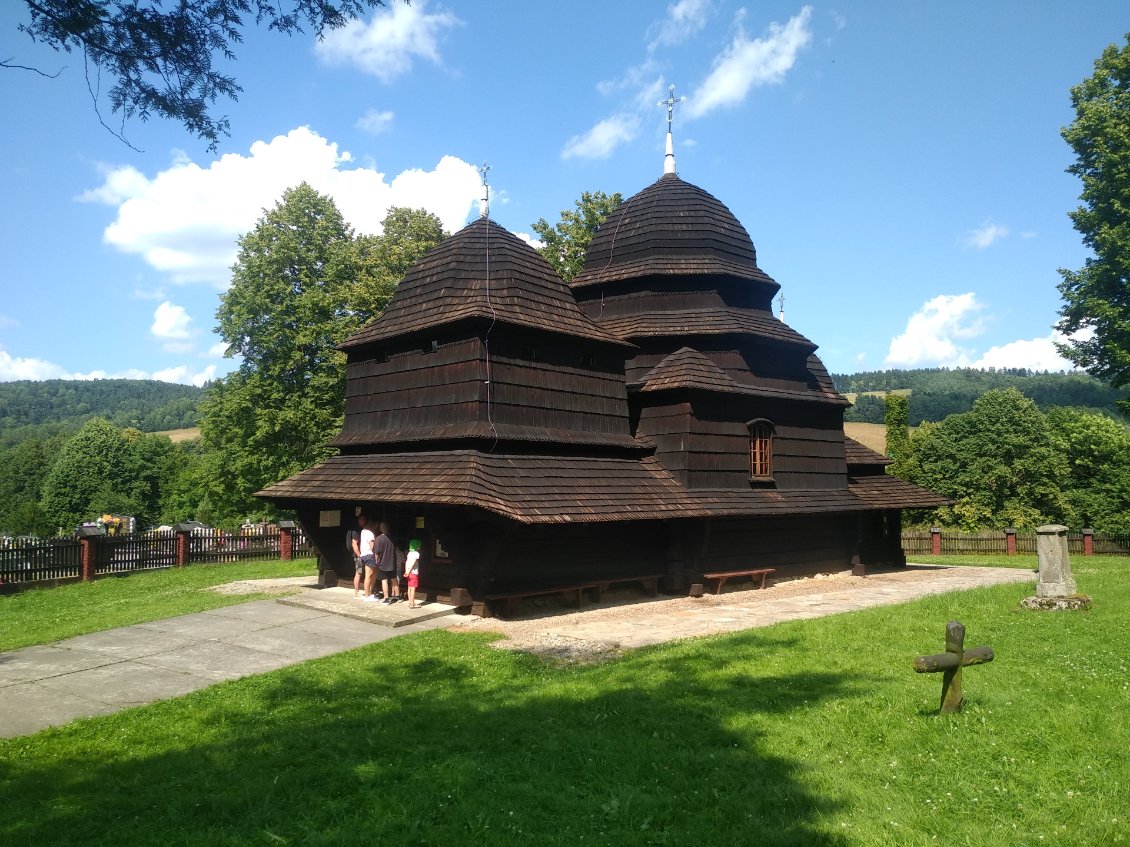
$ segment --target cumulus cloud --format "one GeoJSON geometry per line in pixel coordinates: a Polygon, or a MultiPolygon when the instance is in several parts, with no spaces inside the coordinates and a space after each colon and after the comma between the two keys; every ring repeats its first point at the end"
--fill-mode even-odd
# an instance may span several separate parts
{"type": "Polygon", "coordinates": [[[992,347],[972,363],[973,368],[1025,368],[1037,371],[1069,371],[1075,368],[1074,364],[1060,355],[1056,347],[1057,343],[1067,343],[1068,337],[1054,331],[1049,336],[1025,340],[1019,340],[1002,345],[992,347]]]}
{"type": "Polygon", "coordinates": [[[156,338],[163,342],[162,349],[168,352],[182,353],[191,351],[194,346],[191,341],[193,333],[190,327],[191,319],[186,310],[181,306],[165,301],[158,306],[154,314],[154,320],[149,332],[156,338]]]}
{"type": "Polygon", "coordinates": [[[96,370],[85,372],[72,372],[57,364],[38,358],[13,356],[0,347],[0,381],[61,379],[74,380],[117,379],[152,379],[201,386],[207,381],[216,378],[216,365],[210,365],[200,371],[185,366],[169,368],[151,373],[133,368],[115,372],[96,370]]]}
{"type": "Polygon", "coordinates": [[[812,42],[810,26],[812,7],[806,6],[784,25],[774,22],[770,24],[764,37],[750,40],[742,25],[744,12],[738,16],[735,34],[727,48],[715,58],[712,71],[690,98],[686,115],[691,119],[701,117],[718,108],[734,106],[743,101],[751,88],[780,82],[795,63],[799,52],[812,42]]]}
{"type": "Polygon", "coordinates": [[[350,65],[387,83],[409,72],[417,59],[442,65],[439,47],[443,34],[463,23],[454,13],[438,8],[429,12],[429,4],[421,0],[411,3],[391,3],[385,10],[376,12],[368,24],[355,20],[340,28],[327,32],[324,38],[315,44],[315,53],[322,61],[332,65],[350,65]]]}
{"type": "Polygon", "coordinates": [[[892,367],[969,366],[974,352],[962,344],[984,333],[984,323],[981,317],[983,307],[973,292],[957,295],[940,295],[926,302],[908,321],[905,331],[891,340],[885,364],[892,367]]]}
{"type": "Polygon", "coordinates": [[[634,138],[639,130],[641,119],[636,115],[622,113],[614,115],[599,122],[584,134],[572,137],[566,144],[561,154],[563,159],[578,158],[607,158],[621,144],[634,138]]]}
{"type": "Polygon", "coordinates": [[[961,240],[964,245],[971,248],[982,250],[987,248],[998,241],[1008,236],[1009,230],[1008,226],[999,225],[988,220],[981,226],[965,233],[961,240]]]}
{"type": "Polygon", "coordinates": [[[424,208],[436,214],[449,231],[461,228],[481,190],[476,166],[447,155],[431,170],[410,169],[390,180],[374,167],[351,167],[352,155],[305,126],[251,146],[249,155],[227,154],[203,168],[178,154],[169,168],[150,178],[128,166],[104,170],[104,184],[81,195],[79,199],[117,206],[117,216],[104,232],[104,240],[124,253],[136,254],[175,283],[207,282],[221,289],[227,286],[237,251],[236,237],[253,229],[265,208],[273,208],[285,190],[304,181],[334,199],[346,220],[360,233],[380,234],[382,221],[391,205],[424,208]]]}
{"type": "Polygon", "coordinates": [[[393,112],[388,110],[382,110],[370,109],[355,123],[356,128],[370,134],[377,135],[382,133],[388,130],[395,116],[393,112]]]}

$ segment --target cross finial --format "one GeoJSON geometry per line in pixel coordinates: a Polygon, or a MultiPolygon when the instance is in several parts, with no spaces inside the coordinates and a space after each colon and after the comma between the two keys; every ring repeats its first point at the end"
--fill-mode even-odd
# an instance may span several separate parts
{"type": "Polygon", "coordinates": [[[489,217],[489,186],[487,180],[487,174],[491,167],[485,161],[479,169],[483,188],[483,194],[480,203],[480,217],[484,218],[489,217]]]}
{"type": "Polygon", "coordinates": [[[675,97],[675,84],[670,84],[667,98],[658,102],[657,106],[667,108],[667,123],[666,148],[664,164],[664,173],[676,173],[673,147],[672,124],[675,105],[686,101],[686,96],[675,97]]]}

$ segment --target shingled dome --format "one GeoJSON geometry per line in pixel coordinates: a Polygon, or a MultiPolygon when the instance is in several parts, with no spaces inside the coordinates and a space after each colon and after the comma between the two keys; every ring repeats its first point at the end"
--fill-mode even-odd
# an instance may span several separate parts
{"type": "Polygon", "coordinates": [[[627,200],[609,215],[590,243],[583,268],[570,285],[575,289],[626,279],[653,276],[724,275],[762,284],[771,299],[780,286],[757,267],[755,248],[748,233],[726,206],[706,191],[681,179],[675,174],[664,174],[659,180],[627,200]]]}
{"type": "Polygon", "coordinates": [[[569,290],[544,258],[525,242],[487,218],[480,218],[429,251],[404,277],[382,315],[351,336],[340,346],[349,350],[467,320],[481,319],[556,333],[622,347],[623,343],[585,317],[569,290]]]}

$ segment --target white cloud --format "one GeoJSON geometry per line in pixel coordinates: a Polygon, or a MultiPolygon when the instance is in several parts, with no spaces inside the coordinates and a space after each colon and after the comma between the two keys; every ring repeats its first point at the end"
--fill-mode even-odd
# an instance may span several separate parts
{"type": "Polygon", "coordinates": [[[358,119],[355,125],[356,128],[373,135],[378,135],[388,130],[395,116],[393,112],[388,110],[379,111],[375,109],[369,109],[362,117],[358,119]]]}
{"type": "Polygon", "coordinates": [[[908,321],[905,331],[891,340],[885,364],[894,367],[950,366],[957,367],[969,366],[973,352],[959,343],[976,337],[984,332],[984,324],[980,317],[983,307],[977,300],[975,294],[971,292],[958,295],[940,295],[926,302],[908,321]]]}
{"type": "Polygon", "coordinates": [[[561,153],[563,159],[576,158],[608,158],[619,145],[635,138],[640,126],[640,118],[636,115],[621,113],[602,120],[585,133],[570,138],[561,153]]]}
{"type": "Polygon", "coordinates": [[[199,372],[185,366],[169,368],[151,373],[134,368],[113,372],[98,369],[84,373],[80,372],[71,372],[57,364],[32,357],[15,357],[0,347],[0,381],[61,379],[74,380],[115,379],[152,379],[200,386],[206,381],[215,378],[216,366],[210,365],[199,372]]]}
{"type": "Polygon", "coordinates": [[[1009,230],[1008,226],[999,225],[987,220],[981,227],[967,232],[962,238],[962,242],[965,246],[977,249],[985,249],[1000,240],[1008,236],[1009,230]]]}
{"type": "Polygon", "coordinates": [[[677,45],[699,32],[705,26],[711,7],[709,0],[678,0],[678,2],[668,5],[666,18],[650,26],[647,33],[649,51],[654,51],[662,47],[677,45]]]}
{"type": "Polygon", "coordinates": [[[210,365],[199,371],[194,372],[187,366],[182,365],[157,371],[152,374],[149,378],[166,382],[187,384],[202,386],[205,382],[216,379],[216,365],[210,365]]]}
{"type": "Polygon", "coordinates": [[[1036,371],[1069,371],[1074,369],[1075,365],[1061,356],[1056,347],[1056,343],[1065,343],[1069,339],[1056,331],[1046,337],[1024,340],[1019,340],[1002,345],[992,347],[971,364],[974,368],[1025,368],[1036,371]]]}
{"type": "Polygon", "coordinates": [[[183,340],[191,337],[189,326],[191,319],[185,309],[166,300],[158,306],[154,314],[154,321],[149,331],[157,338],[183,340]]]}
{"type": "Polygon", "coordinates": [[[809,25],[812,12],[811,7],[806,6],[784,25],[774,22],[769,25],[765,37],[751,40],[742,26],[743,14],[739,14],[735,34],[729,46],[714,60],[713,70],[689,99],[686,115],[691,119],[701,117],[718,108],[734,106],[743,101],[751,88],[781,81],[794,64],[800,51],[811,43],[812,35],[809,25]]]}
{"type": "Polygon", "coordinates": [[[428,13],[428,4],[422,0],[416,0],[411,4],[398,2],[390,4],[387,10],[375,13],[368,25],[355,20],[341,28],[327,32],[323,40],[316,43],[315,52],[320,59],[331,65],[348,64],[387,83],[410,71],[416,59],[422,59],[438,65],[442,63],[439,51],[439,42],[445,32],[464,23],[446,9],[428,13]]]}
{"type": "Polygon", "coordinates": [[[104,240],[124,253],[136,254],[175,283],[207,282],[221,289],[226,287],[237,252],[236,237],[253,229],[264,209],[274,207],[285,190],[304,181],[334,199],[347,222],[360,233],[378,233],[389,206],[422,207],[436,214],[449,231],[460,229],[481,192],[477,168],[452,156],[445,156],[432,170],[411,169],[388,181],[385,174],[371,167],[344,167],[354,157],[305,126],[273,139],[252,144],[249,155],[227,154],[203,168],[178,155],[169,168],[149,178],[128,167],[106,170],[104,184],[83,194],[80,199],[117,205],[117,217],[104,231],[104,240]]]}
{"type": "Polygon", "coordinates": [[[523,232],[515,232],[513,234],[534,249],[539,250],[544,247],[544,243],[534,235],[523,232]]]}
{"type": "Polygon", "coordinates": [[[228,345],[226,342],[220,341],[212,345],[204,355],[208,358],[224,358],[228,345]]]}

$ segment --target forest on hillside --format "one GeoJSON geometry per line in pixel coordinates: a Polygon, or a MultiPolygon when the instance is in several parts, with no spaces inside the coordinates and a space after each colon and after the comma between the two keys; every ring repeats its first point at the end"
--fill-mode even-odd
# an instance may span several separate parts
{"type": "Polygon", "coordinates": [[[1100,411],[1122,420],[1121,415],[1115,404],[1125,393],[1083,373],[1036,372],[1023,369],[984,370],[969,368],[873,371],[846,375],[833,373],[832,378],[838,392],[855,395],[854,406],[845,413],[845,420],[868,423],[884,423],[885,403],[883,396],[863,392],[892,392],[909,393],[909,422],[914,427],[925,421],[940,422],[950,415],[969,412],[977,398],[989,391],[1014,388],[1030,399],[1043,411],[1057,406],[1100,411]]]}
{"type": "Polygon", "coordinates": [[[134,428],[146,433],[197,426],[198,420],[198,405],[205,389],[193,386],[150,380],[98,379],[94,380],[25,380],[0,383],[0,446],[8,447],[30,438],[41,439],[75,432],[87,421],[96,417],[104,418],[119,428],[134,428]]]}

